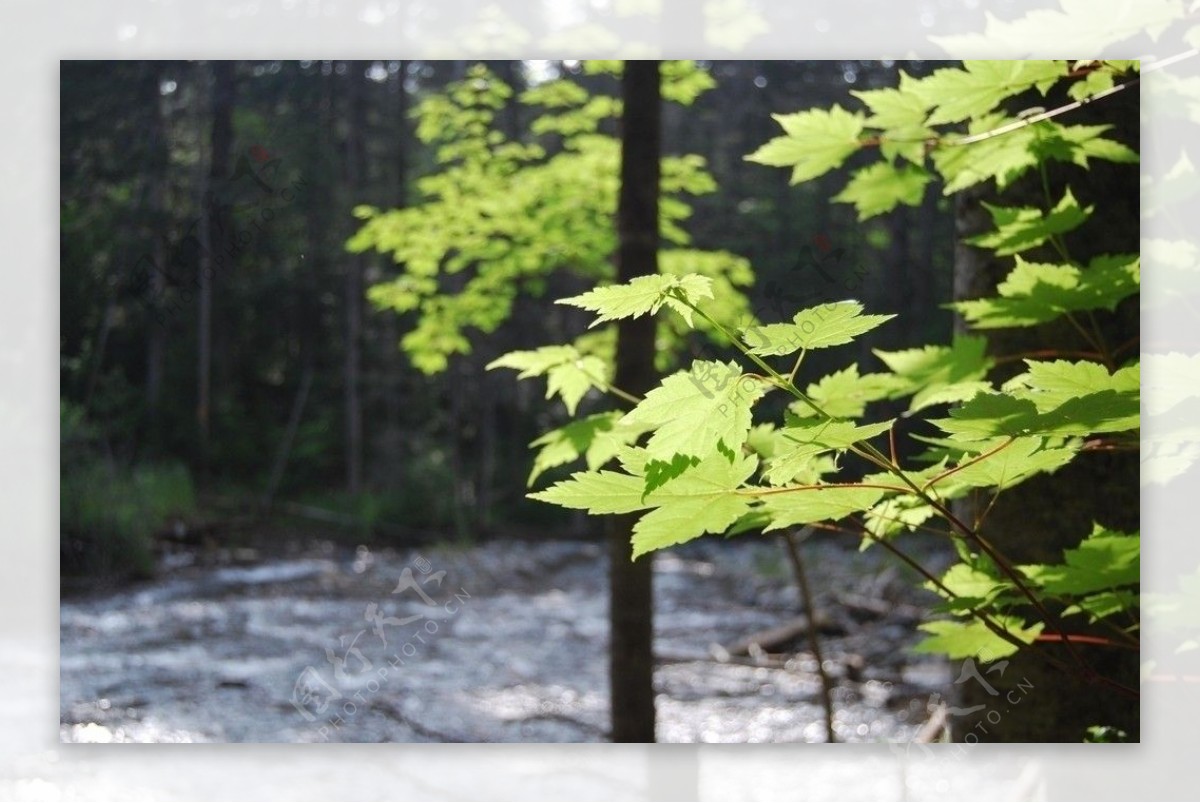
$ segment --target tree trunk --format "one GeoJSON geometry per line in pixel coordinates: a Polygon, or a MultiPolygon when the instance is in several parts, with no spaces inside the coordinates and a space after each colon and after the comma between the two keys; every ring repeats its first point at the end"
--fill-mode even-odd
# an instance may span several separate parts
{"type": "Polygon", "coordinates": [[[147,356],[145,390],[146,438],[152,449],[158,445],[160,432],[159,410],[165,365],[167,327],[161,312],[166,285],[167,240],[165,236],[167,215],[166,200],[168,180],[169,154],[160,96],[161,64],[147,67],[144,90],[146,102],[151,105],[146,136],[150,159],[146,179],[149,183],[147,197],[147,210],[150,222],[149,233],[155,244],[152,253],[152,267],[149,273],[149,302],[153,319],[146,328],[147,338],[147,356]]]}
{"type": "Polygon", "coordinates": [[[198,274],[198,339],[197,372],[198,390],[196,415],[201,465],[206,467],[210,449],[211,416],[212,330],[212,315],[215,278],[218,266],[227,271],[233,259],[231,210],[228,197],[228,181],[230,154],[232,146],[232,112],[234,97],[234,61],[210,61],[212,81],[212,117],[209,172],[202,197],[204,206],[201,215],[203,250],[198,274]]]}
{"type": "MultiPolygon", "coordinates": [[[[350,495],[358,495],[362,490],[363,450],[363,430],[361,388],[361,352],[364,285],[363,276],[363,256],[347,255],[345,280],[346,338],[344,361],[344,386],[346,489],[350,495]]],[[[368,66],[367,62],[353,62],[350,67],[348,129],[346,147],[346,177],[352,205],[363,202],[367,183],[367,168],[365,147],[366,111],[364,92],[365,72],[368,66]]]]}
{"type": "MultiPolygon", "coordinates": [[[[635,562],[631,560],[632,516],[612,517],[609,527],[610,561],[610,679],[613,742],[654,742],[655,738],[652,636],[652,555],[647,555],[635,562]]],[[[621,179],[618,210],[618,281],[623,284],[639,276],[657,273],[661,111],[660,66],[657,61],[627,61],[622,79],[623,97],[621,179]]],[[[651,316],[619,321],[616,360],[615,386],[640,397],[652,389],[658,379],[654,366],[655,322],[651,316]]]]}

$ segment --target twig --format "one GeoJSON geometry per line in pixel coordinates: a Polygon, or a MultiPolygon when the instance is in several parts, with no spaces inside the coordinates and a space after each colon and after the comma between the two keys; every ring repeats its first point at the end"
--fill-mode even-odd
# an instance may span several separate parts
{"type": "Polygon", "coordinates": [[[834,713],[831,681],[825,668],[821,650],[816,611],[814,601],[794,534],[789,531],[782,534],[782,538],[794,572],[807,616],[807,632],[809,643],[815,659],[822,687],[822,699],[825,715],[827,743],[837,742],[834,727],[834,713]]]}

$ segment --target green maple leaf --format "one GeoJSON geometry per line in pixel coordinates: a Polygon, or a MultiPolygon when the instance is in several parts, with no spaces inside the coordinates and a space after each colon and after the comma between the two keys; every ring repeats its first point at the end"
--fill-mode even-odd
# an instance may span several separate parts
{"type": "Polygon", "coordinates": [[[541,447],[535,458],[527,484],[531,486],[544,471],[584,457],[589,469],[596,470],[618,454],[622,447],[634,442],[643,430],[619,424],[621,413],[614,411],[592,415],[572,422],[543,435],[531,443],[532,448],[541,447]]]}
{"type": "MultiPolygon", "coordinates": [[[[902,383],[893,375],[882,373],[860,375],[856,364],[852,364],[845,369],[829,374],[806,388],[806,396],[830,416],[837,418],[856,418],[862,416],[868,403],[893,396],[902,388],[902,383]]],[[[811,417],[819,415],[809,404],[799,400],[789,405],[789,412],[800,418],[811,417]]]]}
{"type": "Polygon", "coordinates": [[[770,531],[798,524],[804,524],[828,520],[836,520],[871,507],[883,496],[885,490],[878,488],[865,488],[854,485],[829,485],[773,489],[762,497],[764,510],[771,516],[771,523],[764,531],[770,531]]]}
{"type": "Polygon", "coordinates": [[[891,211],[899,204],[916,206],[921,203],[925,189],[931,178],[928,172],[918,165],[909,164],[896,167],[884,160],[857,171],[846,187],[832,200],[854,204],[860,221],[891,211]]]}
{"type": "Polygon", "coordinates": [[[930,420],[936,425],[957,438],[967,440],[988,438],[998,435],[1016,436],[1030,434],[1036,425],[1038,412],[1033,402],[1002,393],[980,393],[951,411],[949,418],[930,420]]]}
{"type": "Polygon", "coordinates": [[[1140,370],[1138,365],[1127,366],[1111,374],[1102,364],[1086,361],[1044,361],[1026,360],[1029,371],[1018,378],[1028,390],[1020,393],[1021,397],[1032,400],[1040,412],[1050,412],[1075,399],[1107,391],[1137,395],[1140,388],[1140,370]]]}
{"type": "Polygon", "coordinates": [[[670,461],[654,460],[647,460],[643,468],[645,483],[644,491],[648,494],[675,478],[680,476],[689,469],[699,464],[700,458],[680,454],[676,454],[670,461]]]}
{"type": "Polygon", "coordinates": [[[1042,564],[1019,567],[1031,582],[1050,594],[1061,595],[1081,595],[1114,589],[1120,586],[1136,585],[1140,583],[1140,538],[1138,534],[1127,534],[1111,531],[1095,524],[1092,534],[1077,547],[1064,551],[1064,563],[1059,565],[1042,564]]]}
{"type": "Polygon", "coordinates": [[[731,462],[724,455],[714,454],[701,461],[683,475],[673,479],[646,496],[646,504],[656,508],[643,516],[633,528],[633,558],[647,552],[692,540],[705,534],[721,534],[750,510],[754,498],[736,491],[757,469],[757,458],[747,455],[731,462]]]}
{"type": "Polygon", "coordinates": [[[893,88],[863,91],[854,91],[850,93],[863,101],[872,112],[865,122],[866,127],[880,129],[879,146],[882,156],[890,162],[902,158],[916,165],[924,165],[926,142],[936,139],[937,133],[925,124],[928,106],[922,99],[914,94],[893,88]]]}
{"type": "MultiPolygon", "coordinates": [[[[864,525],[869,532],[879,538],[884,538],[896,535],[904,531],[913,531],[935,515],[933,506],[912,494],[895,496],[885,499],[868,510],[864,516],[864,525]]],[[[859,550],[864,550],[874,543],[872,539],[864,537],[859,550]]]]}
{"type": "Polygon", "coordinates": [[[1137,163],[1140,157],[1134,150],[1118,142],[1101,137],[1101,134],[1113,128],[1113,125],[1086,125],[1060,126],[1056,124],[1049,124],[1049,135],[1044,135],[1035,144],[1035,150],[1039,156],[1065,161],[1087,168],[1089,158],[1097,158],[1118,163],[1137,163]]]}
{"type": "Polygon", "coordinates": [[[957,563],[947,570],[940,579],[941,584],[945,590],[930,582],[924,584],[925,588],[936,593],[946,601],[941,610],[966,613],[972,609],[988,605],[1011,589],[1010,584],[1000,580],[977,567],[971,566],[964,563],[957,563]]]}
{"type": "Polygon", "coordinates": [[[1068,89],[1068,95],[1075,100],[1081,100],[1103,91],[1110,89],[1114,86],[1114,73],[1108,70],[1099,69],[1087,74],[1084,78],[1073,83],[1068,89]]]}
{"type": "Polygon", "coordinates": [[[814,109],[787,115],[772,115],[783,128],[786,135],[772,139],[745,159],[769,166],[793,167],[791,183],[796,184],[815,178],[839,166],[860,147],[859,137],[863,129],[863,116],[834,105],[830,110],[814,109]]]}
{"type": "MultiPolygon", "coordinates": [[[[1098,158],[1116,162],[1137,162],[1139,156],[1129,148],[1099,135],[1112,126],[1063,126],[1052,121],[1042,121],[1008,130],[1003,134],[964,144],[952,137],[943,138],[932,152],[933,164],[947,182],[943,193],[948,195],[989,179],[994,179],[998,189],[1004,189],[1029,170],[1036,167],[1041,159],[1059,160],[1087,167],[1089,158],[1098,158]]],[[[969,126],[969,135],[977,135],[1003,128],[1018,121],[1000,114],[974,119],[969,126]]]]}
{"type": "Polygon", "coordinates": [[[619,472],[602,470],[598,471],[576,472],[568,480],[560,481],[544,491],[528,494],[529,498],[572,509],[581,509],[593,514],[623,514],[645,509],[651,506],[644,499],[643,487],[644,481],[642,477],[619,472]]]}
{"type": "MultiPolygon", "coordinates": [[[[952,139],[944,139],[933,151],[931,155],[934,166],[942,175],[945,181],[943,194],[948,196],[966,188],[993,178],[998,188],[1003,189],[1014,180],[1039,163],[1034,149],[1037,138],[1033,126],[1016,129],[1006,134],[981,140],[968,145],[959,145],[952,139]]],[[[1014,121],[1001,115],[993,115],[972,121],[968,128],[971,135],[980,134],[999,128],[1014,121]]]]}
{"type": "Polygon", "coordinates": [[[1140,367],[1136,364],[1122,368],[1111,374],[1102,366],[1089,362],[1054,361],[1050,362],[1026,360],[1029,371],[1013,379],[1008,386],[1013,396],[1024,401],[1032,402],[1040,414],[1028,424],[1035,432],[1048,435],[1079,435],[1119,432],[1137,428],[1140,424],[1140,367]]]}
{"type": "Polygon", "coordinates": [[[1140,596],[1132,591],[1123,590],[1105,591],[1080,598],[1074,605],[1069,606],[1063,610],[1063,616],[1067,616],[1080,613],[1087,614],[1089,621],[1094,623],[1100,619],[1112,616],[1125,611],[1137,611],[1140,607],[1140,596]]]}
{"type": "Polygon", "coordinates": [[[850,94],[860,99],[870,110],[872,114],[865,121],[865,126],[885,130],[916,125],[924,125],[929,105],[923,98],[914,93],[894,88],[882,88],[862,91],[852,90],[850,94]]]}
{"type": "Polygon", "coordinates": [[[789,354],[802,349],[823,348],[850,343],[856,337],[895,317],[895,315],[862,315],[863,305],[856,301],[847,300],[805,309],[797,313],[790,324],[772,324],[748,327],[743,330],[743,338],[753,353],[762,356],[777,356],[789,354]]]}
{"type": "Polygon", "coordinates": [[[1034,207],[1002,207],[983,203],[992,216],[996,231],[968,238],[967,243],[994,250],[997,256],[1010,255],[1036,247],[1052,237],[1078,227],[1092,214],[1094,206],[1081,208],[1068,187],[1059,203],[1048,213],[1034,207]]]}
{"type": "Polygon", "coordinates": [[[543,375],[547,376],[547,400],[556,395],[561,396],[569,412],[573,415],[579,402],[593,386],[603,391],[607,389],[608,363],[595,356],[583,356],[574,346],[546,346],[535,350],[510,352],[486,365],[486,370],[505,367],[519,370],[518,378],[523,379],[543,375]]]}
{"type": "Polygon", "coordinates": [[[1124,299],[1138,292],[1140,288],[1140,258],[1136,255],[1107,255],[1095,258],[1087,269],[1066,265],[1028,263],[1018,255],[1015,267],[997,288],[1000,297],[957,302],[951,305],[975,328],[983,329],[1032,326],[1052,320],[1068,312],[1095,309],[1113,310],[1124,299]]]}
{"type": "Polygon", "coordinates": [[[752,405],[765,393],[766,388],[759,380],[744,376],[736,362],[694,361],[691,370],[670,375],[621,420],[623,424],[655,430],[646,447],[650,458],[670,463],[677,454],[703,458],[718,450],[719,444],[735,452],[740,450],[750,429],[752,405]]]}
{"type": "Polygon", "coordinates": [[[1139,394],[1135,392],[1107,390],[1072,399],[1038,417],[1034,422],[1033,431],[1048,435],[1058,435],[1062,436],[1113,433],[1137,429],[1140,425],[1140,407],[1139,394]]]}
{"type": "Polygon", "coordinates": [[[1050,362],[1026,361],[1031,371],[1013,379],[1007,386],[1012,390],[1008,393],[980,393],[950,413],[950,417],[931,421],[958,439],[978,440],[1000,435],[1076,436],[1097,433],[1119,432],[1137,428],[1140,422],[1140,373],[1136,365],[1123,368],[1110,375],[1103,367],[1092,363],[1050,362]]]}
{"type": "Polygon", "coordinates": [[[852,422],[827,420],[787,427],[779,431],[785,443],[771,459],[764,477],[773,485],[783,485],[790,482],[809,466],[814,457],[827,452],[844,449],[857,442],[877,436],[891,428],[892,421],[856,427],[852,422]]]}
{"type": "MultiPolygon", "coordinates": [[[[909,81],[908,88],[930,105],[936,107],[926,122],[931,126],[958,122],[989,113],[1003,100],[1037,85],[1043,93],[1061,77],[1066,75],[1068,67],[1066,61],[1023,61],[978,60],[963,62],[963,68],[944,68],[919,81],[909,81]]],[[[902,78],[901,89],[906,89],[902,78]]]]}
{"type": "MultiPolygon", "coordinates": [[[[795,439],[785,436],[784,430],[775,428],[773,424],[765,423],[753,427],[747,439],[746,447],[758,455],[769,468],[773,459],[790,451],[796,447],[795,439]]],[[[832,452],[811,457],[791,476],[779,484],[790,482],[806,484],[814,484],[820,482],[823,476],[838,470],[834,456],[832,452]]]]}
{"type": "MultiPolygon", "coordinates": [[[[545,491],[529,494],[530,498],[568,508],[585,510],[593,514],[630,513],[650,509],[636,524],[633,531],[633,557],[658,549],[691,540],[707,533],[722,533],[749,511],[754,501],[753,497],[737,490],[757,469],[758,459],[750,455],[731,461],[723,454],[711,454],[683,475],[672,479],[650,493],[644,493],[644,478],[635,474],[606,471],[576,472],[570,479],[557,483],[545,491]]],[[[638,468],[640,450],[626,450],[625,469],[638,468]]]]}
{"type": "Polygon", "coordinates": [[[1070,462],[1078,454],[1080,443],[1072,442],[1064,446],[1047,447],[1044,438],[1035,436],[1014,439],[1007,445],[984,457],[962,461],[963,467],[932,484],[940,496],[947,498],[957,498],[973,487],[1007,489],[1039,473],[1052,472],[1070,462]]]}
{"type": "MultiPolygon", "coordinates": [[[[947,620],[926,623],[919,626],[921,630],[932,634],[914,647],[914,652],[944,654],[952,659],[975,658],[985,661],[991,661],[1017,653],[1018,648],[989,629],[981,620],[973,619],[966,621],[947,620]]],[[[992,621],[1025,644],[1031,644],[1044,629],[1044,624],[1039,622],[1029,626],[1019,618],[1007,616],[991,616],[992,621]]]]}
{"type": "Polygon", "coordinates": [[[656,313],[664,304],[678,312],[691,325],[691,309],[674,294],[680,294],[693,304],[704,298],[712,298],[712,280],[706,277],[697,275],[659,275],[638,276],[626,284],[604,286],[574,297],[559,299],[556,303],[576,306],[599,314],[589,328],[604,322],[656,313]]]}
{"type": "Polygon", "coordinates": [[[991,387],[980,383],[992,366],[992,360],[986,356],[987,339],[977,336],[955,336],[950,346],[929,346],[892,352],[874,350],[875,354],[884,362],[897,378],[898,391],[895,395],[914,394],[909,410],[915,411],[935,403],[967,400],[982,389],[991,387]]]}

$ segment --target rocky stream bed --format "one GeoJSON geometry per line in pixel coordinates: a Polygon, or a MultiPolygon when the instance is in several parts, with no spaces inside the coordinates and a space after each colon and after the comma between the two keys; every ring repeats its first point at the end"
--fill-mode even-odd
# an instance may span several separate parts
{"type": "MultiPolygon", "coordinates": [[[[60,737],[65,742],[602,742],[608,730],[606,549],[589,541],[506,541],[377,551],[312,539],[270,557],[249,549],[208,561],[195,551],[168,555],[159,579],[116,591],[68,594],[61,604],[60,737]]],[[[800,617],[802,612],[784,551],[777,540],[705,540],[659,554],[655,563],[658,741],[663,742],[817,742],[825,739],[819,680],[800,617]]],[[[814,538],[800,547],[815,589],[826,669],[833,678],[838,741],[908,743],[953,679],[946,662],[909,652],[930,599],[883,551],[858,552],[856,544],[814,538]]],[[[924,549],[929,566],[945,565],[932,545],[924,549]]]]}

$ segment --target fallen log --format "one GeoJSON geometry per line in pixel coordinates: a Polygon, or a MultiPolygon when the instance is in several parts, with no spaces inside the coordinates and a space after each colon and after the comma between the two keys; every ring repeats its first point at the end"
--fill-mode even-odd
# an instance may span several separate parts
{"type": "MultiPolygon", "coordinates": [[[[806,638],[809,625],[808,616],[799,616],[779,626],[754,633],[725,646],[725,651],[734,656],[749,656],[760,650],[766,652],[785,652],[797,639],[806,638]]],[[[824,614],[818,613],[815,620],[816,628],[824,633],[839,633],[844,632],[839,624],[824,614]]]]}

